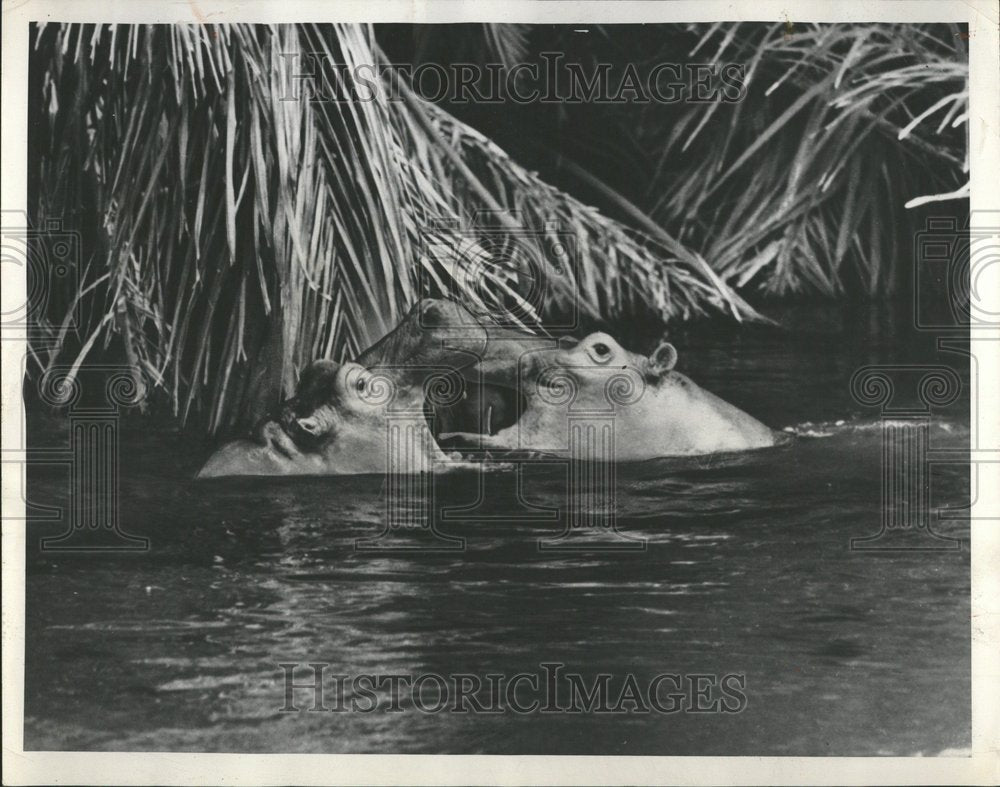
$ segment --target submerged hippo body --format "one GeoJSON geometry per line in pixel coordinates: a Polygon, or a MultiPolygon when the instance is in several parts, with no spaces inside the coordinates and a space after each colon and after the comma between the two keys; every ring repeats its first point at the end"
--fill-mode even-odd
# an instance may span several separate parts
{"type": "Polygon", "coordinates": [[[664,343],[649,358],[626,351],[609,335],[597,332],[572,345],[492,325],[451,301],[421,300],[395,330],[363,353],[356,363],[315,362],[303,372],[295,396],[283,405],[281,419],[264,424],[254,441],[230,442],[213,455],[198,476],[347,474],[438,471],[455,465],[456,455],[443,452],[442,445],[474,452],[480,449],[562,452],[568,448],[573,426],[613,424],[613,449],[601,455],[621,461],[746,450],[775,445],[776,434],[754,418],[703,389],[673,368],[677,357],[673,346],[664,343]]]}

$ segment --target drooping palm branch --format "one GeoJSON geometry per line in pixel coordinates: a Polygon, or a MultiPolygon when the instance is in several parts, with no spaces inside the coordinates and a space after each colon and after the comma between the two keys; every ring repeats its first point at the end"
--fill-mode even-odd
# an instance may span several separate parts
{"type": "Polygon", "coordinates": [[[85,257],[74,309],[48,313],[42,364],[82,363],[98,350],[122,355],[164,393],[184,420],[196,414],[211,432],[255,419],[294,385],[296,369],[315,357],[350,358],[387,331],[421,295],[452,295],[486,312],[520,304],[526,322],[579,306],[605,318],[644,306],[669,319],[721,308],[741,318],[754,312],[700,261],[674,252],[670,236],[650,237],[620,224],[542,182],[476,131],[407,92],[405,98],[316,102],[288,96],[296,55],[317,51],[346,66],[379,62],[370,28],[355,26],[138,26],[48,25],[37,30],[33,68],[40,72],[40,122],[35,143],[39,181],[35,219],[59,217],[81,233],[85,257]],[[467,226],[470,214],[492,210],[508,229],[534,230],[538,246],[553,231],[572,234],[577,264],[548,273],[547,298],[527,303],[523,270],[500,259],[481,264],[491,250],[467,226]],[[71,327],[70,310],[84,319],[71,327]]]}
{"type": "MultiPolygon", "coordinates": [[[[631,221],[667,229],[680,244],[705,259],[724,281],[742,292],[839,294],[850,288],[874,295],[893,293],[910,272],[909,240],[920,225],[908,212],[928,202],[968,198],[968,37],[959,26],[919,24],[714,24],[666,26],[659,46],[631,52],[645,74],[660,63],[677,61],[679,51],[690,62],[739,64],[745,68],[746,97],[736,103],[687,101],[611,108],[618,131],[605,153],[608,175],[616,167],[647,172],[635,194],[623,195],[603,173],[566,165],[584,181],[604,193],[611,206],[629,197],[631,221]]],[[[613,26],[604,31],[612,39],[618,34],[613,26]]]]}
{"type": "MultiPolygon", "coordinates": [[[[965,120],[968,108],[968,59],[958,26],[856,25],[811,25],[750,30],[742,26],[708,32],[702,39],[706,46],[718,45],[720,58],[754,63],[745,111],[751,113],[784,91],[786,99],[760,116],[767,119],[763,130],[727,135],[726,151],[704,170],[714,174],[696,186],[690,177],[652,213],[669,226],[677,220],[692,228],[697,221],[708,240],[705,252],[724,279],[740,286],[757,276],[763,289],[779,294],[805,290],[836,293],[853,277],[872,295],[897,289],[899,270],[909,271],[910,256],[905,245],[906,209],[934,196],[920,192],[929,187],[960,196],[969,177],[965,120]],[[740,169],[751,167],[754,176],[739,178],[740,169]]],[[[700,132],[694,127],[678,136],[682,148],[700,132]]]]}

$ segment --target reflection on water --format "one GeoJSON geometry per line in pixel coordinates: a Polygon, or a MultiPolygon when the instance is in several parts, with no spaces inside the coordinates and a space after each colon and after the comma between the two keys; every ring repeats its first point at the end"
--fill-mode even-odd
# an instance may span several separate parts
{"type": "MultiPolygon", "coordinates": [[[[950,364],[967,380],[960,354],[935,356],[898,326],[812,310],[782,317],[794,330],[697,331],[672,337],[681,349],[681,370],[776,428],[812,423],[787,446],[736,456],[646,462],[617,468],[618,530],[647,544],[643,551],[543,551],[537,542],[559,536],[565,523],[523,517],[524,512],[565,505],[566,467],[551,463],[489,473],[482,501],[475,473],[437,479],[436,505],[473,508],[478,518],[442,522],[441,533],[464,539],[464,550],[390,552],[356,549],[356,541],[378,536],[386,519],[381,477],[193,482],[189,479],[207,452],[173,431],[133,423],[123,441],[121,520],[126,530],[150,537],[153,549],[141,556],[39,554],[36,535],[59,534],[59,524],[32,523],[27,581],[26,748],[136,750],[697,754],[932,754],[969,745],[969,590],[967,524],[957,518],[933,524],[939,534],[964,539],[960,551],[850,551],[849,540],[878,532],[881,519],[882,442],[875,414],[852,401],[847,384],[856,367],[882,362],[950,364]],[[743,713],[476,714],[404,712],[284,713],[283,662],[326,662],[330,674],[538,674],[542,663],[562,662],[571,673],[635,675],[644,686],[656,674],[744,674],[747,705],[743,713]]],[[[968,505],[968,467],[942,464],[930,472],[933,508],[968,505]]],[[[968,443],[968,413],[960,407],[935,414],[930,431],[932,447],[960,449],[968,443]]],[[[44,504],[66,501],[66,476],[48,469],[31,475],[30,499],[44,504]]]]}

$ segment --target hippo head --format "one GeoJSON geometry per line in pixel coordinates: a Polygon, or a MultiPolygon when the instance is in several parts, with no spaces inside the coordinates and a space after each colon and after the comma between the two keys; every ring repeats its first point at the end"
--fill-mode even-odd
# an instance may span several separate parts
{"type": "Polygon", "coordinates": [[[674,347],[665,341],[648,357],[625,350],[612,336],[598,331],[578,341],[566,340],[527,350],[518,359],[515,376],[495,364],[481,364],[484,381],[500,386],[514,377],[522,409],[513,424],[490,435],[482,434],[479,442],[488,447],[550,451],[571,450],[571,440],[584,439],[579,429],[594,427],[587,439],[612,441],[603,446],[604,458],[625,460],[743,450],[774,445],[774,433],[757,420],[705,390],[674,369],[679,357],[674,347]]]}
{"type": "Polygon", "coordinates": [[[395,381],[352,362],[340,364],[327,360],[312,362],[303,372],[294,397],[283,403],[278,420],[265,421],[258,429],[254,439],[230,442],[213,455],[199,474],[200,478],[242,475],[330,475],[384,473],[390,469],[407,472],[427,469],[432,461],[444,458],[429,434],[421,413],[422,393],[419,388],[397,386],[395,381]],[[404,461],[412,463],[413,467],[393,467],[400,459],[388,451],[387,432],[390,407],[403,413],[394,423],[410,429],[414,450],[400,452],[404,461]]]}
{"type": "Polygon", "coordinates": [[[242,475],[337,474],[381,473],[392,467],[401,472],[420,472],[433,462],[446,460],[429,430],[433,424],[436,432],[443,427],[478,430],[479,414],[484,410],[488,421],[495,410],[500,424],[500,403],[491,404],[487,386],[466,385],[461,376],[479,360],[512,369],[524,334],[490,324],[485,326],[461,305],[441,299],[425,299],[414,306],[397,328],[362,353],[356,362],[315,361],[302,371],[294,396],[281,405],[280,415],[259,427],[253,440],[240,440],[224,445],[209,460],[198,477],[242,475]],[[387,445],[393,427],[401,427],[410,446],[399,455],[387,445]]]}
{"type": "Polygon", "coordinates": [[[358,436],[366,436],[365,424],[379,419],[377,389],[379,383],[369,370],[356,363],[339,364],[328,360],[318,360],[309,365],[302,373],[294,398],[285,401],[281,409],[280,422],[286,433],[298,443],[320,450],[337,441],[350,441],[358,436]]]}

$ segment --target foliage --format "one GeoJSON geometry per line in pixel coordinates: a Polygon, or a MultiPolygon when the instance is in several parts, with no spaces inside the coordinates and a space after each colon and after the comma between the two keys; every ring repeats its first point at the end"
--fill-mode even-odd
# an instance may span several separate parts
{"type": "MultiPolygon", "coordinates": [[[[576,133],[551,138],[561,170],[604,207],[605,214],[552,186],[458,117],[397,85],[401,96],[314,102],[290,92],[302,53],[317,52],[347,66],[385,62],[371,28],[360,26],[138,26],[46,25],[38,28],[32,55],[34,220],[59,218],[82,235],[85,263],[79,288],[54,299],[33,349],[39,366],[83,362],[98,351],[124,356],[162,390],[181,419],[195,418],[213,431],[256,419],[294,386],[297,369],[315,357],[350,358],[390,329],[418,297],[448,294],[485,313],[517,308],[526,324],[579,308],[596,319],[621,319],[640,312],[668,321],[720,310],[741,319],[756,315],[737,292],[837,294],[854,285],[873,295],[895,288],[908,205],[966,194],[968,81],[966,45],[958,28],[941,25],[715,25],[663,26],[622,52],[646,68],[679,58],[746,63],[747,96],[742,102],[573,109],[614,114],[617,132],[589,142],[600,155],[572,164],[563,153],[588,143],[586,126],[563,106],[555,112],[576,133]],[[573,238],[574,264],[555,270],[544,251],[565,236],[573,238]],[[530,255],[547,288],[540,294],[517,254],[530,255]],[[496,245],[490,221],[516,241],[496,245]]],[[[508,65],[529,55],[533,32],[523,26],[485,25],[474,34],[482,52],[508,65]]],[[[360,87],[338,70],[340,96],[360,87]]],[[[593,31],[621,48],[611,27],[593,31]]],[[[441,46],[425,34],[417,48],[441,46]]]]}
{"type": "MultiPolygon", "coordinates": [[[[642,81],[661,63],[741,64],[745,71],[746,96],[734,103],[689,101],[605,106],[603,119],[593,117],[602,107],[568,108],[565,121],[548,136],[561,139],[557,161],[610,207],[628,199],[627,220],[666,229],[685,249],[704,258],[724,281],[745,295],[840,294],[849,291],[878,297],[901,290],[910,274],[912,236],[923,225],[912,209],[933,201],[968,199],[968,37],[959,26],[942,24],[801,24],[719,23],[663,26],[650,31],[610,26],[591,31],[586,50],[569,55],[590,62],[636,62],[642,81]]],[[[537,47],[571,50],[579,36],[569,30],[557,41],[534,42],[537,47]]]]}
{"type": "Polygon", "coordinates": [[[62,313],[50,314],[43,366],[71,358],[80,365],[96,347],[113,345],[166,393],[182,420],[197,412],[211,431],[256,418],[294,385],[296,370],[314,357],[350,358],[386,332],[421,295],[450,294],[487,313],[519,304],[526,323],[574,307],[606,317],[648,307],[665,320],[719,308],[746,317],[754,312],[698,261],[677,259],[659,243],[600,214],[526,171],[482,135],[403,88],[403,98],[312,102],[290,92],[296,52],[323,52],[330,63],[371,64],[380,57],[369,28],[354,26],[47,26],[38,29],[33,66],[40,74],[42,124],[35,143],[40,178],[36,218],[60,217],[84,234],[85,272],[76,303],[84,321],[71,330],[62,313]],[[548,234],[567,233],[575,240],[575,263],[557,274],[542,261],[548,288],[544,298],[527,301],[524,269],[506,250],[493,248],[467,227],[471,215],[487,209],[508,230],[531,228],[535,257],[548,234]]]}

